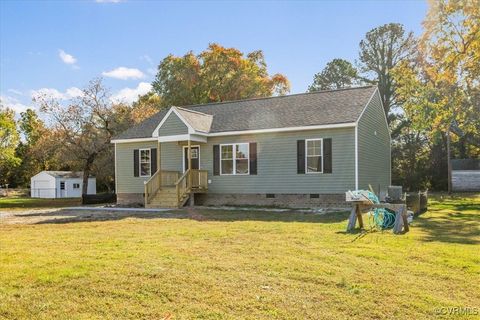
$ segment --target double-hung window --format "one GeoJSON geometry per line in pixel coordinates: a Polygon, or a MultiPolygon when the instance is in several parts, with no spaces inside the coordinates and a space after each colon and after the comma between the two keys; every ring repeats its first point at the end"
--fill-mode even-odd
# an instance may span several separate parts
{"type": "Polygon", "coordinates": [[[239,144],[225,144],[221,145],[220,157],[221,175],[249,175],[249,143],[241,143],[239,144]]]}
{"type": "Polygon", "coordinates": [[[306,156],[306,173],[323,173],[323,160],[322,162],[323,154],[323,139],[307,139],[305,145],[306,150],[305,154],[306,156]]]}
{"type": "Polygon", "coordinates": [[[151,174],[151,158],[150,149],[141,149],[139,150],[140,154],[140,159],[139,164],[140,168],[139,169],[140,175],[141,177],[150,176],[151,174]]]}

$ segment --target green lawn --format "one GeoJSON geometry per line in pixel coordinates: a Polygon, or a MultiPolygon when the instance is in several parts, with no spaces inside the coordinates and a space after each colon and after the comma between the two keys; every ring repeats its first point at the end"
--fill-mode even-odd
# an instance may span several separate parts
{"type": "Polygon", "coordinates": [[[30,208],[53,208],[58,207],[77,206],[81,204],[81,198],[48,199],[34,198],[24,197],[4,197],[0,199],[0,210],[6,210],[30,208]]]}
{"type": "Polygon", "coordinates": [[[353,319],[419,319],[438,318],[434,308],[463,307],[480,311],[480,196],[465,198],[457,197],[432,202],[429,211],[416,218],[409,233],[397,236],[389,232],[345,233],[347,213],[320,215],[306,214],[202,210],[173,214],[168,218],[130,218],[112,221],[27,225],[0,225],[0,318],[15,319],[160,319],[171,313],[173,319],[353,319]]]}

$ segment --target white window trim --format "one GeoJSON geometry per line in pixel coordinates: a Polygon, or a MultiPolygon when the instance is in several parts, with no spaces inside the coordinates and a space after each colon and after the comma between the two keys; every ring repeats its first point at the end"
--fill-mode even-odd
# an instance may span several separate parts
{"type": "Polygon", "coordinates": [[[139,177],[150,177],[151,175],[151,157],[152,151],[151,153],[151,148],[141,148],[143,149],[139,149],[139,177]],[[142,159],[141,155],[142,151],[144,151],[147,150],[149,151],[149,163],[148,161],[149,166],[149,170],[150,174],[146,175],[142,175],[141,164],[142,166],[142,159]]]}
{"type": "Polygon", "coordinates": [[[323,155],[323,138],[316,138],[314,139],[306,139],[305,142],[305,173],[308,174],[323,174],[323,169],[324,171],[323,164],[323,160],[324,162],[323,155]],[[322,152],[320,154],[321,158],[321,171],[315,172],[309,172],[308,169],[308,141],[321,141],[320,151],[322,152]]]}
{"type": "MultiPolygon", "coordinates": [[[[220,175],[226,176],[239,175],[250,175],[250,147],[250,143],[229,143],[227,144],[220,144],[220,153],[219,157],[220,167],[220,175]],[[248,166],[248,170],[247,173],[236,173],[236,145],[247,145],[248,156],[246,158],[248,166]],[[232,156],[233,166],[232,173],[230,174],[223,174],[222,171],[222,147],[225,146],[232,146],[232,156]]],[[[246,159],[241,159],[244,160],[246,159]]]]}
{"type": "MultiPolygon", "coordinates": [[[[188,149],[188,146],[183,146],[182,151],[182,155],[183,171],[184,173],[186,169],[185,158],[185,149],[188,149]]],[[[198,147],[198,155],[199,167],[199,171],[201,168],[201,150],[200,145],[191,145],[192,148],[197,147],[198,147]]]]}

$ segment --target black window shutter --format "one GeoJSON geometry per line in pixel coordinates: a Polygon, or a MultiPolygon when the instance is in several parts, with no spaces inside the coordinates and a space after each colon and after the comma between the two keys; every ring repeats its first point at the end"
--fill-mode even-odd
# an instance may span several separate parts
{"type": "Polygon", "coordinates": [[[257,143],[254,142],[249,144],[249,159],[250,165],[249,163],[250,169],[250,175],[257,175],[257,143]]]}
{"type": "Polygon", "coordinates": [[[328,139],[323,139],[323,172],[326,173],[332,173],[332,139],[330,138],[326,138],[328,139]]]}
{"type": "Polygon", "coordinates": [[[151,154],[151,158],[150,156],[151,162],[151,175],[153,175],[157,170],[157,148],[152,148],[150,152],[151,154]]]}
{"type": "Polygon", "coordinates": [[[134,174],[134,177],[139,177],[139,151],[138,149],[134,149],[134,166],[133,170],[134,174]]]}
{"type": "Polygon", "coordinates": [[[220,146],[218,145],[214,145],[213,148],[213,174],[215,175],[219,175],[220,173],[220,146]]]}
{"type": "Polygon", "coordinates": [[[305,174],[305,140],[297,140],[297,173],[300,174],[305,174]]]}

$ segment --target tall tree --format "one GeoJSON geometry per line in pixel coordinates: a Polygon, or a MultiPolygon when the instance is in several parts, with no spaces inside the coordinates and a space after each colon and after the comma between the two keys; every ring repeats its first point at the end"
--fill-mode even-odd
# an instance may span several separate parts
{"type": "Polygon", "coordinates": [[[83,171],[83,178],[82,195],[87,195],[88,177],[90,176],[94,163],[100,156],[111,148],[110,141],[111,137],[115,134],[115,119],[111,102],[107,91],[102,84],[101,79],[95,79],[84,89],[81,97],[72,100],[68,106],[63,106],[59,101],[54,98],[43,95],[35,98],[35,101],[40,104],[41,111],[49,115],[62,142],[65,148],[64,156],[71,161],[80,163],[80,167],[83,171]]]}
{"type": "Polygon", "coordinates": [[[134,124],[138,123],[150,117],[154,114],[158,112],[162,109],[161,98],[159,95],[153,92],[150,92],[144,95],[139,96],[138,100],[132,103],[131,114],[131,118],[134,124]]]}
{"type": "Polygon", "coordinates": [[[190,52],[182,57],[170,55],[161,61],[155,80],[152,84],[154,90],[162,99],[160,103],[164,106],[178,105],[177,106],[201,103],[216,102],[256,97],[266,97],[276,94],[286,94],[289,90],[289,84],[287,78],[281,74],[269,75],[267,71],[267,66],[262,51],[254,51],[246,55],[237,49],[223,47],[217,44],[210,44],[206,50],[197,55],[190,52]]]}
{"type": "MultiPolygon", "coordinates": [[[[25,111],[20,113],[20,118],[18,121],[18,126],[24,139],[20,141],[16,149],[16,154],[18,158],[22,159],[21,164],[15,169],[15,173],[10,180],[17,186],[27,186],[30,182],[31,177],[40,171],[45,169],[45,163],[51,154],[47,151],[52,149],[44,147],[38,148],[40,138],[49,136],[47,131],[48,131],[43,122],[38,116],[36,112],[32,109],[28,109],[25,111]],[[47,153],[47,157],[39,155],[47,153]]],[[[49,143],[53,145],[54,141],[49,143]]]]}
{"type": "Polygon", "coordinates": [[[11,109],[4,107],[0,101],[0,174],[0,183],[8,183],[8,177],[11,170],[20,163],[21,159],[18,158],[15,153],[16,148],[19,142],[19,134],[15,118],[15,112],[11,109]]]}
{"type": "Polygon", "coordinates": [[[360,43],[359,64],[360,70],[370,81],[378,85],[386,115],[390,123],[393,118],[389,111],[396,105],[396,92],[395,88],[396,84],[390,71],[401,61],[411,58],[415,43],[415,39],[412,32],[406,33],[402,25],[397,23],[389,23],[373,29],[367,33],[365,37],[360,43]]]}
{"type": "Polygon", "coordinates": [[[424,23],[425,31],[420,40],[418,48],[418,55],[414,61],[404,61],[395,68],[394,73],[398,88],[398,93],[406,113],[416,127],[434,133],[447,131],[449,128],[468,143],[480,148],[480,11],[480,0],[455,1],[439,0],[431,1],[427,17],[424,23]]]}
{"type": "Polygon", "coordinates": [[[342,59],[337,58],[327,63],[326,67],[320,72],[314,75],[314,79],[313,83],[309,86],[308,91],[311,92],[322,90],[327,90],[345,88],[354,86],[362,83],[357,70],[349,61],[342,59]]]}

